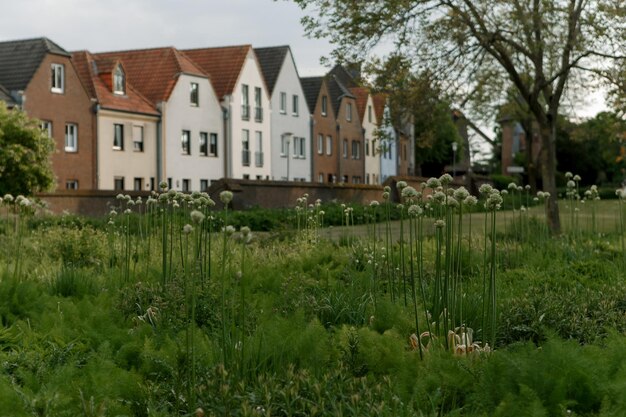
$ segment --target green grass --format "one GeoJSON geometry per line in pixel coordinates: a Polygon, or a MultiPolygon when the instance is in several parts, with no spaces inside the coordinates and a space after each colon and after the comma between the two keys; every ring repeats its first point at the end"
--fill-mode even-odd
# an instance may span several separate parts
{"type": "MultiPolygon", "coordinates": [[[[409,271],[410,259],[399,257],[399,223],[393,220],[391,248],[385,248],[384,223],[378,223],[378,242],[368,238],[372,226],[333,227],[299,233],[284,228],[256,234],[248,245],[241,242],[238,232],[225,238],[218,226],[195,225],[188,244],[180,230],[190,221],[189,208],[181,207],[166,225],[168,247],[162,251],[161,215],[149,230],[134,216],[128,235],[121,221],[108,228],[103,222],[34,219],[22,233],[21,273],[14,275],[15,237],[9,229],[0,226],[0,416],[190,416],[200,406],[207,415],[266,416],[342,415],[347,416],[504,416],[515,415],[622,416],[626,411],[624,350],[626,346],[626,278],[616,201],[601,201],[596,212],[599,234],[592,234],[587,207],[580,211],[578,230],[569,229],[566,204],[561,202],[564,235],[551,238],[542,235],[542,218],[518,230],[512,226],[513,211],[497,213],[496,261],[497,303],[496,350],[488,353],[457,357],[443,347],[446,336],[442,328],[422,356],[411,348],[409,336],[415,332],[415,314],[410,295],[405,306],[401,270],[409,271]],[[130,240],[131,256],[128,266],[122,253],[130,240]],[[388,270],[381,255],[390,253],[392,262],[388,270]],[[163,280],[162,255],[166,253],[166,276],[163,280]]],[[[475,330],[475,340],[483,340],[483,250],[485,242],[482,213],[472,213],[472,235],[468,237],[469,215],[463,215],[463,236],[457,275],[464,324],[475,330]]],[[[426,293],[426,307],[419,301],[420,332],[438,318],[427,316],[423,307],[430,311],[436,276],[436,244],[427,218],[422,257],[413,252],[423,268],[423,279],[418,284],[426,293]]],[[[529,217],[540,216],[540,208],[531,208],[529,217]]],[[[460,320],[460,308],[455,305],[455,320],[460,320]]]]}

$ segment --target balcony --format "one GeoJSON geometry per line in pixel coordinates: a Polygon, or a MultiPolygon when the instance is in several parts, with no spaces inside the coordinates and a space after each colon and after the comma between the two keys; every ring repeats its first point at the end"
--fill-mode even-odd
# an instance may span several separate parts
{"type": "Polygon", "coordinates": [[[263,167],[264,163],[264,153],[262,152],[255,152],[255,166],[258,167],[263,167]]]}
{"type": "Polygon", "coordinates": [[[262,122],[263,120],[263,108],[261,107],[255,107],[255,121],[258,122],[262,122]]]}
{"type": "Polygon", "coordinates": [[[248,105],[242,105],[242,119],[245,120],[249,120],[250,118],[250,106],[248,105]]]}
{"type": "Polygon", "coordinates": [[[245,166],[250,166],[250,152],[251,151],[243,149],[245,150],[242,150],[242,165],[245,166]]]}

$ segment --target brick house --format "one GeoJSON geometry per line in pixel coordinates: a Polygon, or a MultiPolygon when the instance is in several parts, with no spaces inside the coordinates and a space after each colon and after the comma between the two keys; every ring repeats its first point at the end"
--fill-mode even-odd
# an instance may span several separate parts
{"type": "Polygon", "coordinates": [[[4,88],[3,95],[9,95],[14,105],[23,109],[29,116],[40,120],[42,127],[55,141],[56,149],[51,157],[53,171],[56,176],[58,189],[93,189],[97,188],[95,170],[95,138],[93,118],[93,104],[76,71],[68,52],[46,37],[23,40],[0,42],[0,83],[4,88]]]}

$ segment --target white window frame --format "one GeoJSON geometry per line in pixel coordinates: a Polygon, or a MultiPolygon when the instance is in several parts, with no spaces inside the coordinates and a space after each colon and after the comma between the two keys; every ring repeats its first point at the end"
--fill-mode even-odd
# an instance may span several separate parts
{"type": "Polygon", "coordinates": [[[125,74],[120,64],[118,64],[113,72],[113,93],[117,95],[125,95],[125,91],[126,87],[125,82],[125,74]]]}
{"type": "Polygon", "coordinates": [[[292,115],[297,117],[298,115],[299,117],[299,96],[295,94],[293,95],[292,96],[292,115]]]}
{"type": "Polygon", "coordinates": [[[208,156],[209,151],[208,134],[207,132],[199,132],[199,155],[202,156],[208,156]],[[203,148],[203,143],[204,145],[204,151],[203,148]]]}
{"type": "Polygon", "coordinates": [[[322,97],[321,106],[321,115],[325,117],[328,113],[328,97],[327,95],[323,95],[322,97]]]}
{"type": "Polygon", "coordinates": [[[113,150],[117,150],[122,151],[124,150],[124,126],[125,125],[116,123],[115,122],[114,127],[113,150]],[[120,136],[117,136],[119,132],[120,136]]]}
{"type": "Polygon", "coordinates": [[[218,146],[218,137],[217,133],[211,132],[209,135],[209,143],[208,152],[209,156],[216,157],[218,156],[219,149],[218,146]]]}
{"type": "Polygon", "coordinates": [[[280,113],[282,114],[286,114],[287,112],[287,93],[285,92],[280,92],[280,104],[279,102],[280,108],[280,113]]]}
{"type": "Polygon", "coordinates": [[[191,155],[191,132],[188,130],[182,130],[181,135],[181,153],[184,155],[191,155]],[[185,150],[185,142],[187,146],[185,150]]]}
{"type": "Polygon", "coordinates": [[[332,136],[328,135],[327,137],[326,135],[326,155],[331,156],[332,154],[333,140],[332,136]]]}
{"type": "Polygon", "coordinates": [[[65,128],[65,146],[64,148],[66,152],[78,152],[78,128],[77,124],[71,123],[66,123],[65,128]]]}
{"type": "Polygon", "coordinates": [[[195,107],[199,107],[199,83],[194,82],[190,82],[190,106],[195,107]]]}
{"type": "Polygon", "coordinates": [[[60,64],[52,63],[51,66],[51,92],[60,94],[64,93],[65,82],[64,65],[60,64]]]}
{"type": "Polygon", "coordinates": [[[68,180],[66,180],[66,190],[78,190],[78,180],[72,179],[68,180]]]}
{"type": "Polygon", "coordinates": [[[136,152],[144,152],[144,127],[142,126],[138,126],[134,125],[132,129],[133,129],[133,151],[136,152]],[[139,134],[135,136],[135,132],[139,132],[139,134]]]}
{"type": "Polygon", "coordinates": [[[323,155],[324,151],[324,138],[323,134],[318,134],[317,149],[318,147],[317,151],[319,155],[323,155]]]}
{"type": "Polygon", "coordinates": [[[42,120],[40,126],[41,130],[46,133],[46,134],[48,138],[52,138],[52,121],[42,120]]]}
{"type": "Polygon", "coordinates": [[[346,120],[350,122],[352,121],[352,103],[347,103],[346,106],[346,120]]]}

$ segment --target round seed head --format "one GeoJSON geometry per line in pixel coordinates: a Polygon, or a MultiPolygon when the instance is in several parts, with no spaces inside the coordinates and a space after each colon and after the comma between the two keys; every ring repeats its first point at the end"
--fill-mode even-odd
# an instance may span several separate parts
{"type": "Polygon", "coordinates": [[[439,179],[439,180],[443,186],[450,184],[453,180],[452,176],[451,175],[446,173],[447,174],[443,174],[439,179]]]}
{"type": "Polygon", "coordinates": [[[233,197],[233,193],[230,191],[222,191],[219,196],[221,201],[224,205],[227,205],[232,201],[233,197]]]}
{"type": "Polygon", "coordinates": [[[467,196],[469,196],[469,193],[465,187],[460,187],[454,191],[454,198],[458,200],[459,201],[464,201],[467,196]]]}
{"type": "Polygon", "coordinates": [[[568,172],[565,173],[565,177],[566,179],[570,179],[574,176],[573,175],[572,173],[568,171],[568,172]]]}
{"type": "Polygon", "coordinates": [[[193,210],[190,214],[192,221],[197,224],[202,222],[204,220],[205,216],[203,213],[197,210],[193,210]]]}
{"type": "Polygon", "coordinates": [[[189,234],[193,231],[193,227],[189,224],[187,224],[183,226],[183,233],[185,234],[189,234]]]}
{"type": "Polygon", "coordinates": [[[427,180],[426,185],[428,188],[435,189],[440,186],[441,186],[441,183],[439,179],[432,177],[427,180]]]}
{"type": "Polygon", "coordinates": [[[399,189],[401,191],[405,188],[407,187],[407,183],[404,181],[398,181],[396,185],[397,189],[399,189]]]}
{"type": "Polygon", "coordinates": [[[491,185],[487,184],[482,184],[479,189],[479,192],[482,194],[488,194],[492,192],[493,188],[491,185]]]}

